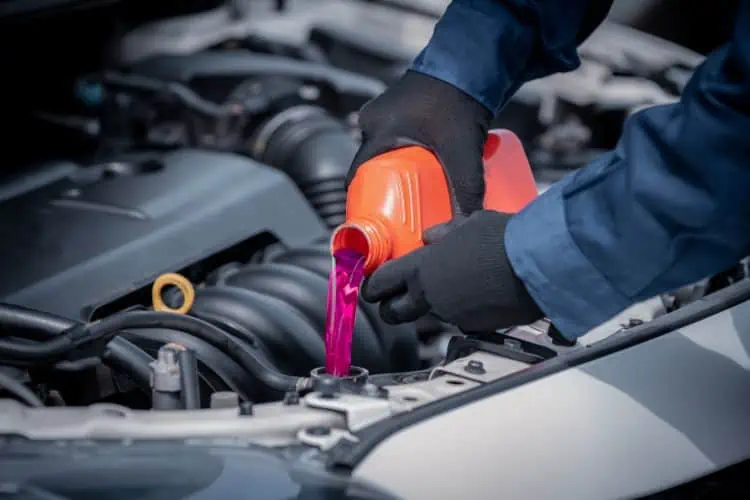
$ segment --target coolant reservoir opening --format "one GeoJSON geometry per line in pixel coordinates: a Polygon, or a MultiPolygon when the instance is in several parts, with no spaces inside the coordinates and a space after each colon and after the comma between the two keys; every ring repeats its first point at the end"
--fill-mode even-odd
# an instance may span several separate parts
{"type": "MultiPolygon", "coordinates": [[[[350,383],[356,386],[362,386],[368,381],[369,375],[369,371],[366,369],[355,365],[351,365],[347,374],[338,376],[342,381],[350,383]]],[[[325,367],[318,367],[311,371],[310,375],[314,382],[327,375],[330,375],[325,367]]]]}

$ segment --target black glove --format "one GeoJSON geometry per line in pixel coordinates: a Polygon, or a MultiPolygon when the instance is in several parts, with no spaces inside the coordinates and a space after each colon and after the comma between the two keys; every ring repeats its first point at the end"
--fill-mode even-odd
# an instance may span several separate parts
{"type": "Polygon", "coordinates": [[[424,237],[426,246],[382,266],[364,283],[361,294],[369,302],[381,301],[380,313],[384,321],[391,324],[413,321],[429,312],[467,332],[483,332],[511,326],[528,324],[542,318],[543,314],[513,270],[505,252],[504,237],[506,225],[511,215],[482,209],[466,218],[428,230],[424,237]]]}
{"type": "Polygon", "coordinates": [[[403,146],[418,145],[425,147],[435,153],[444,167],[450,186],[455,214],[468,214],[482,208],[484,193],[484,180],[482,154],[492,114],[483,106],[471,97],[453,86],[431,77],[409,70],[402,78],[382,94],[364,106],[359,116],[359,124],[362,131],[363,143],[354,160],[347,179],[350,183],[358,166],[375,156],[403,146]]]}

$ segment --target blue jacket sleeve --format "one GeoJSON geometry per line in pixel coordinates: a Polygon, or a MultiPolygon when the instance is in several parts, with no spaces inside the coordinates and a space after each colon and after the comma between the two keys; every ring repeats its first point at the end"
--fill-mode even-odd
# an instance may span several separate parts
{"type": "Polygon", "coordinates": [[[750,1],[741,1],[731,41],[706,59],[686,88],[679,103],[649,108],[629,117],[617,149],[559,182],[510,221],[506,232],[507,253],[514,268],[544,312],[568,338],[577,337],[632,304],[724,270],[750,253],[750,1]]]}
{"type": "Polygon", "coordinates": [[[435,27],[431,40],[412,64],[411,70],[424,73],[458,87],[495,113],[518,88],[527,81],[550,74],[575,69],[580,63],[576,47],[602,22],[613,0],[453,0],[435,27]]]}

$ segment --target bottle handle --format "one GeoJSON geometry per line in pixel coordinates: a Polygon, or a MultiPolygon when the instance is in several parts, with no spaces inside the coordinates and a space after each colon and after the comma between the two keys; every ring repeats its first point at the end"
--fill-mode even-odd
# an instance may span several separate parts
{"type": "Polygon", "coordinates": [[[483,156],[485,179],[485,194],[483,206],[485,209],[508,213],[517,213],[538,196],[537,186],[528,160],[520,140],[512,131],[504,129],[494,129],[489,132],[483,151],[483,156]]]}

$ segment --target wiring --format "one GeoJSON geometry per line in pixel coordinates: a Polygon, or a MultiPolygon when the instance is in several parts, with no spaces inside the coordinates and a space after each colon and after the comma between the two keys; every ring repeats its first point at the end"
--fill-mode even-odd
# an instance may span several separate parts
{"type": "Polygon", "coordinates": [[[11,394],[28,406],[33,407],[43,407],[44,405],[42,401],[28,388],[20,382],[14,379],[2,372],[0,372],[0,391],[4,391],[11,394]]]}
{"type": "Polygon", "coordinates": [[[215,346],[224,352],[269,389],[284,392],[310,389],[311,381],[305,377],[297,377],[285,375],[279,372],[253,348],[239,341],[226,332],[207,322],[191,316],[157,311],[125,311],[89,324],[77,324],[69,328],[50,340],[32,343],[4,340],[0,340],[0,355],[12,360],[49,362],[57,360],[76,351],[77,355],[84,347],[93,348],[98,342],[103,350],[111,339],[125,330],[160,328],[173,329],[190,334],[215,346]]]}

